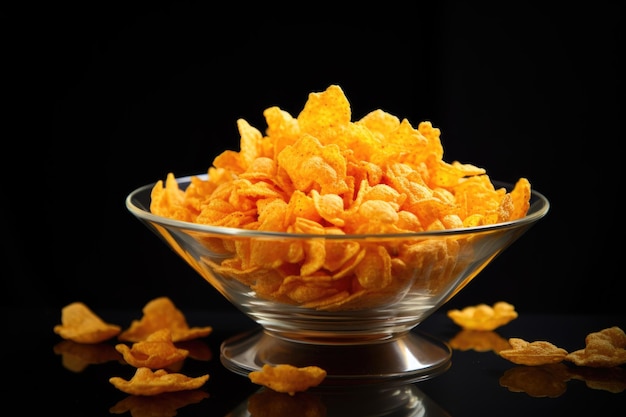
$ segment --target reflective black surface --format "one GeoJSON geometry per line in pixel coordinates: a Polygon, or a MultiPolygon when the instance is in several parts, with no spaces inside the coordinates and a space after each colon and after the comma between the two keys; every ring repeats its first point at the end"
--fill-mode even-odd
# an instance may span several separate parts
{"type": "MultiPolygon", "coordinates": [[[[418,12],[405,13],[405,5],[380,4],[367,19],[349,9],[349,19],[323,7],[284,18],[285,9],[264,13],[233,3],[196,2],[134,3],[29,4],[5,20],[11,37],[6,44],[8,121],[16,121],[10,149],[3,155],[12,161],[1,209],[4,237],[2,367],[4,407],[13,414],[44,410],[67,416],[111,416],[110,409],[128,397],[108,384],[110,375],[128,373],[129,368],[114,361],[88,366],[79,373],[67,370],[53,348],[62,341],[51,330],[60,320],[61,306],[82,299],[111,322],[127,323],[140,314],[140,304],[165,292],[183,308],[211,305],[211,313],[193,315],[199,324],[211,323],[217,331],[205,340],[214,355],[210,361],[187,361],[184,369],[212,375],[203,390],[210,397],[177,409],[177,416],[225,416],[241,407],[259,388],[221,366],[218,356],[220,341],[249,327],[248,320],[232,313],[225,300],[209,295],[205,284],[127,212],[122,200],[131,189],[162,177],[171,170],[180,175],[201,172],[221,150],[238,148],[235,120],[243,116],[255,126],[263,127],[262,110],[275,103],[297,115],[308,93],[338,81],[352,99],[355,119],[379,107],[413,123],[428,119],[443,130],[446,158],[486,167],[494,179],[509,180],[525,176],[553,203],[551,214],[498,259],[447,305],[451,308],[502,299],[514,303],[521,317],[497,331],[497,336],[549,340],[567,349],[581,348],[586,333],[619,323],[625,328],[623,282],[623,276],[612,271],[622,266],[622,245],[613,242],[623,234],[622,205],[615,196],[624,163],[615,138],[623,137],[622,70],[619,63],[624,50],[619,2],[569,4],[565,14],[561,5],[518,3],[515,10],[465,2],[420,2],[418,12]],[[584,316],[591,311],[610,315],[584,316]]],[[[454,350],[451,368],[441,376],[414,385],[450,416],[484,416],[603,415],[625,403],[626,394],[590,388],[580,379],[566,381],[565,392],[556,397],[535,397],[500,386],[500,377],[517,367],[488,352],[454,350]]],[[[440,314],[427,319],[419,328],[451,340],[460,331],[440,314]]],[[[272,4],[263,1],[257,8],[268,9],[272,4]]]]}
{"type": "MultiPolygon", "coordinates": [[[[195,354],[186,359],[180,372],[190,376],[210,375],[208,382],[198,391],[149,398],[133,397],[118,390],[108,382],[111,376],[131,377],[135,369],[120,361],[114,350],[115,340],[95,346],[72,346],[53,333],[52,327],[60,322],[60,311],[13,310],[10,315],[8,351],[5,346],[5,371],[9,387],[4,406],[34,407],[42,402],[52,412],[67,416],[123,415],[137,417],[146,416],[280,416],[282,412],[329,416],[418,416],[458,416],[495,415],[518,416],[541,415],[598,415],[599,410],[609,410],[626,405],[626,366],[608,369],[580,368],[564,362],[555,367],[521,367],[501,358],[491,351],[512,336],[530,340],[546,340],[569,351],[584,348],[586,334],[613,326],[626,327],[626,316],[542,315],[519,312],[518,318],[493,332],[485,332],[479,335],[465,333],[447,317],[444,308],[418,326],[419,331],[444,340],[453,346],[452,363],[447,371],[430,379],[408,384],[327,387],[323,385],[292,397],[269,391],[226,369],[220,362],[220,345],[227,338],[254,328],[254,323],[238,312],[209,312],[187,311],[181,306],[190,326],[213,325],[214,333],[187,346],[195,354]]],[[[125,327],[142,315],[139,305],[137,310],[95,310],[105,321],[125,327]]]]}

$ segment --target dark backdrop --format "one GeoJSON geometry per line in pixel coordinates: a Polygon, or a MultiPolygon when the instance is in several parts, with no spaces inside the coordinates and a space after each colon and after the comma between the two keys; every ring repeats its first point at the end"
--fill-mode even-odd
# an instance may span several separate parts
{"type": "Polygon", "coordinates": [[[492,8],[443,0],[411,10],[385,2],[367,10],[340,12],[320,5],[305,11],[269,13],[238,4],[215,6],[208,2],[115,6],[110,3],[52,7],[8,14],[7,58],[2,65],[11,71],[4,83],[8,91],[7,122],[16,122],[17,129],[5,132],[5,184],[2,202],[5,306],[44,306],[56,309],[78,299],[97,309],[117,306],[138,309],[154,296],[167,295],[185,309],[231,309],[229,304],[124,208],[124,198],[136,187],[164,178],[167,172],[184,175],[205,172],[214,157],[224,149],[238,149],[237,117],[263,130],[262,110],[275,104],[297,116],[310,93],[338,83],[351,101],[354,121],[378,107],[415,124],[427,119],[441,129],[446,161],[458,160],[486,167],[492,178],[512,182],[523,175],[552,202],[550,213],[509,248],[448,304],[450,308],[505,299],[521,311],[562,312],[622,312],[623,210],[619,202],[623,175],[617,145],[623,138],[623,74],[617,64],[624,44],[618,42],[619,7],[594,3],[594,7],[568,5],[568,10],[553,10],[523,2],[492,8]]]}

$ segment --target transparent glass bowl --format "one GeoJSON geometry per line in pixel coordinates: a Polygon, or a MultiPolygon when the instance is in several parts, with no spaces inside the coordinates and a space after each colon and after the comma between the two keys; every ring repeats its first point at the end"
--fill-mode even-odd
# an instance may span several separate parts
{"type": "MultiPolygon", "coordinates": [[[[150,213],[150,195],[154,184],[148,184],[130,193],[126,200],[127,209],[155,233],[233,305],[258,323],[258,329],[227,339],[221,346],[221,361],[229,369],[243,376],[268,364],[288,363],[297,366],[318,365],[327,371],[326,383],[362,383],[393,380],[414,381],[429,378],[447,370],[450,364],[451,348],[445,343],[420,332],[414,328],[462,289],[495,258],[548,212],[550,202],[541,194],[533,190],[529,210],[526,216],[518,220],[487,226],[419,233],[367,235],[322,235],[277,233],[211,226],[173,220],[150,213]],[[365,254],[371,266],[381,265],[380,270],[358,270],[347,267],[329,277],[298,278],[289,277],[291,272],[300,270],[301,263],[261,269],[244,275],[227,265],[240,265],[246,259],[233,259],[251,253],[240,248],[262,248],[266,251],[285,251],[322,244],[328,254],[334,253],[344,257],[342,250],[349,247],[352,252],[365,254]],[[325,301],[298,303],[282,295],[290,291],[303,291],[307,301],[316,293],[325,301]],[[350,284],[357,274],[366,287],[352,293],[350,284]]],[[[192,177],[177,178],[180,189],[185,189],[192,177]]],[[[511,189],[512,185],[493,181],[495,186],[511,189]]]]}

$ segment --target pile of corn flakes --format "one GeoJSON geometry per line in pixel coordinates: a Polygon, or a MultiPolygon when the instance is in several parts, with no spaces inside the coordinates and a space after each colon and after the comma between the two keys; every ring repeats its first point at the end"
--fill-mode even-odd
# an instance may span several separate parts
{"type": "MultiPolygon", "coordinates": [[[[496,188],[484,169],[470,164],[444,162],[440,131],[426,120],[416,126],[382,110],[373,111],[357,121],[353,121],[349,102],[340,86],[332,85],[322,92],[310,93],[302,111],[296,118],[275,105],[263,111],[268,126],[264,134],[241,118],[237,121],[240,137],[240,151],[225,150],[214,159],[206,180],[195,175],[186,189],[181,189],[172,172],[152,188],[150,211],[159,216],[206,225],[295,234],[334,235],[359,235],[420,232],[464,228],[515,220],[526,216],[530,204],[531,186],[527,178],[520,178],[511,190],[496,188]]],[[[457,264],[462,242],[451,237],[447,240],[427,239],[408,242],[362,243],[355,240],[303,239],[299,241],[208,239],[204,242],[214,254],[235,254],[206,260],[215,272],[240,281],[254,290],[257,296],[305,307],[330,310],[367,308],[391,301],[403,285],[404,278],[418,270],[421,264],[430,263],[441,274],[414,280],[422,285],[445,285],[461,266],[457,264]]]]}

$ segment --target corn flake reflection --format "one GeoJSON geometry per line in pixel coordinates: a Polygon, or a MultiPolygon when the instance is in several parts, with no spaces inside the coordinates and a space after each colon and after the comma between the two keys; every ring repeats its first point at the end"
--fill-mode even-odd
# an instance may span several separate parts
{"type": "Polygon", "coordinates": [[[494,331],[489,331],[465,329],[455,334],[457,335],[448,342],[453,349],[465,351],[470,350],[481,352],[493,351],[497,353],[503,350],[511,348],[509,342],[494,331]]]}
{"type": "Polygon", "coordinates": [[[202,361],[210,361],[213,357],[213,353],[207,343],[203,341],[198,339],[193,339],[195,340],[190,340],[178,342],[175,343],[176,347],[183,349],[188,351],[188,357],[195,360],[202,361]]]}
{"type": "Polygon", "coordinates": [[[567,391],[567,382],[570,378],[568,367],[562,363],[533,366],[518,366],[505,371],[499,380],[500,385],[507,388],[512,392],[524,392],[533,397],[546,397],[555,398],[560,396],[567,391]]]}
{"type": "Polygon", "coordinates": [[[327,411],[319,396],[306,392],[299,392],[292,396],[284,393],[280,393],[269,389],[262,389],[249,397],[247,408],[250,416],[257,417],[290,417],[294,416],[323,417],[327,417],[327,411]]]}
{"type": "Polygon", "coordinates": [[[112,361],[117,361],[124,363],[122,356],[114,347],[107,343],[91,344],[80,343],[69,340],[63,340],[53,347],[54,353],[62,356],[62,363],[65,368],[75,373],[79,373],[85,370],[89,365],[100,364],[112,361]]]}
{"type": "Polygon", "coordinates": [[[192,390],[190,391],[169,392],[153,396],[145,396],[131,395],[120,401],[108,410],[112,414],[123,414],[129,411],[132,417],[172,417],[177,415],[177,410],[191,404],[197,403],[210,396],[207,392],[200,390],[192,390]]]}
{"type": "Polygon", "coordinates": [[[254,393],[230,413],[226,417],[280,417],[284,416],[339,417],[357,416],[362,417],[372,416],[417,417],[449,417],[449,414],[436,404],[419,389],[415,383],[399,384],[366,384],[356,385],[338,386],[327,386],[323,385],[298,393],[293,396],[285,393],[280,393],[264,387],[254,393]]]}
{"type": "Polygon", "coordinates": [[[613,393],[620,393],[626,391],[626,372],[622,367],[604,368],[599,368],[568,366],[562,363],[533,366],[518,366],[506,371],[499,380],[500,385],[507,388],[512,392],[524,392],[533,397],[548,397],[555,398],[565,393],[568,381],[573,380],[579,380],[585,382],[586,386],[592,389],[601,390],[613,393]]]}
{"type": "Polygon", "coordinates": [[[571,378],[574,379],[584,381],[587,386],[592,389],[602,390],[614,393],[620,393],[626,391],[626,370],[620,367],[603,368],[577,367],[570,370],[571,378]]]}

